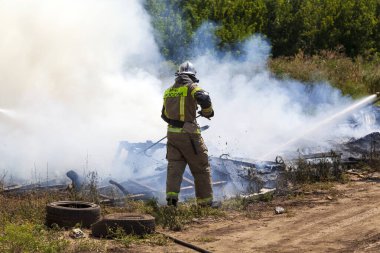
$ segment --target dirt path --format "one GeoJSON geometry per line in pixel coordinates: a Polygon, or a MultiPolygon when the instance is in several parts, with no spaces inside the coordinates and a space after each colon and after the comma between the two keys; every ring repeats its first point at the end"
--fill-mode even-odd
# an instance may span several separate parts
{"type": "MultiPolygon", "coordinates": [[[[311,194],[303,197],[272,204],[280,204],[287,209],[287,214],[275,215],[273,211],[273,206],[262,212],[259,217],[248,218],[242,214],[231,214],[228,218],[221,221],[209,221],[198,224],[193,224],[184,231],[170,233],[175,237],[197,245],[213,252],[237,252],[241,253],[250,252],[380,252],[380,177],[376,177],[371,180],[353,182],[348,184],[335,186],[334,195],[330,193],[311,194]]],[[[170,244],[161,252],[194,252],[178,246],[170,244]]],[[[252,206],[253,213],[259,207],[252,206]]]]}

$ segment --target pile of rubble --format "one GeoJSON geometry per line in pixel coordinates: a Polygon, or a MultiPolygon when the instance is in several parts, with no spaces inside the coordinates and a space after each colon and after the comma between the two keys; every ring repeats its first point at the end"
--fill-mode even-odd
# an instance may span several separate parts
{"type": "MultiPolygon", "coordinates": [[[[97,189],[104,202],[113,203],[126,197],[133,199],[146,199],[155,198],[164,202],[165,196],[166,169],[167,163],[165,159],[165,144],[156,145],[146,152],[141,152],[152,145],[151,141],[140,143],[131,143],[123,140],[119,145],[114,164],[115,170],[130,171],[129,177],[124,180],[117,180],[110,178],[104,180],[97,189]],[[145,172],[146,176],[140,176],[145,172]]],[[[272,189],[276,189],[279,176],[286,166],[281,158],[275,161],[255,161],[247,159],[231,157],[225,153],[218,157],[210,156],[210,161],[214,194],[219,199],[239,195],[249,195],[272,189]]],[[[301,157],[306,160],[312,160],[325,159],[329,157],[339,158],[342,164],[352,164],[361,161],[380,157],[380,132],[375,132],[360,138],[341,144],[332,152],[308,154],[301,157]]],[[[37,184],[4,186],[2,192],[16,192],[20,193],[32,190],[45,190],[52,189],[65,191],[68,187],[68,183],[57,182],[55,179],[37,184]]],[[[184,174],[181,189],[181,196],[182,200],[194,197],[194,180],[188,168],[184,174]]],[[[75,190],[79,191],[84,190],[85,179],[73,170],[69,170],[66,174],[75,190]]]]}

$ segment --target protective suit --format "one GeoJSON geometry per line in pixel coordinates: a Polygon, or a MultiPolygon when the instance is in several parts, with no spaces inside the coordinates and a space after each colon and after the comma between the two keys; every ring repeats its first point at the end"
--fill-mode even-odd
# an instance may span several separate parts
{"type": "Polygon", "coordinates": [[[201,135],[199,126],[196,121],[196,115],[198,104],[201,108],[200,115],[209,118],[214,116],[214,112],[209,94],[197,85],[199,81],[195,76],[196,72],[193,66],[190,62],[184,62],[180,67],[174,84],[164,92],[164,100],[161,118],[168,123],[167,144],[167,157],[168,162],[167,175],[166,190],[168,205],[176,205],[177,203],[184,171],[187,163],[194,178],[195,192],[198,204],[203,205],[211,205],[213,197],[210,171],[210,167],[208,159],[208,151],[201,135]]]}

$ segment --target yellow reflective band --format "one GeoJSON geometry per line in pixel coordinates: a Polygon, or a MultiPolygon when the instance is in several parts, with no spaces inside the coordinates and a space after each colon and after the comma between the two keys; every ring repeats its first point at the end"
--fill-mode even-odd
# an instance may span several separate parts
{"type": "Polygon", "coordinates": [[[185,131],[181,128],[179,128],[168,126],[168,132],[179,133],[185,133],[185,131]]]}
{"type": "MultiPolygon", "coordinates": [[[[168,132],[177,133],[187,133],[182,129],[184,128],[181,128],[173,127],[169,125],[168,128],[168,132]]],[[[201,132],[199,128],[196,128],[198,129],[194,132],[192,133],[198,134],[202,133],[201,132]]]]}
{"type": "Polygon", "coordinates": [[[182,96],[180,99],[180,121],[185,121],[185,97],[182,96]]]}
{"type": "Polygon", "coordinates": [[[194,94],[198,91],[203,90],[199,87],[197,87],[193,89],[191,93],[191,95],[194,99],[194,94]]]}
{"type": "Polygon", "coordinates": [[[164,95],[164,99],[171,97],[171,98],[180,97],[185,97],[187,96],[188,88],[187,86],[181,86],[183,87],[174,88],[170,88],[165,91],[164,95]]]}
{"type": "Polygon", "coordinates": [[[197,203],[202,204],[212,203],[213,198],[211,197],[207,198],[197,198],[197,203]]]}
{"type": "Polygon", "coordinates": [[[209,113],[210,113],[214,110],[213,109],[211,105],[209,108],[202,109],[202,112],[209,113]]]}
{"type": "Polygon", "coordinates": [[[177,197],[179,194],[180,193],[172,192],[168,192],[165,194],[169,197],[177,197]]]}

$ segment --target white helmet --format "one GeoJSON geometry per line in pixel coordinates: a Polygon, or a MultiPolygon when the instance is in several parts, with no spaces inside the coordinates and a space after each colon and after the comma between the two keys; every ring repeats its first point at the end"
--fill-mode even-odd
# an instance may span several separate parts
{"type": "Polygon", "coordinates": [[[185,74],[194,75],[194,76],[196,75],[196,71],[193,64],[191,62],[187,61],[186,61],[180,65],[178,70],[178,74],[185,74]]]}

